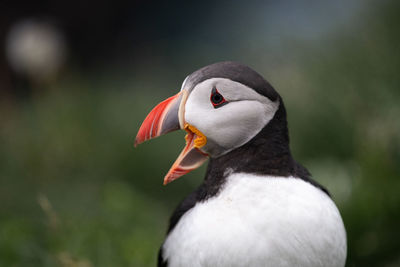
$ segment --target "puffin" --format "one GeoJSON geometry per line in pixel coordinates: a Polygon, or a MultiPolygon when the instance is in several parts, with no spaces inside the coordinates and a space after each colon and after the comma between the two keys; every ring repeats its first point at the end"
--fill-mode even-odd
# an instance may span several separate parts
{"type": "Polygon", "coordinates": [[[164,186],[205,163],[209,159],[204,181],[179,204],[170,219],[166,237],[158,253],[158,266],[171,267],[259,267],[268,266],[341,267],[345,265],[347,252],[346,231],[339,211],[327,190],[311,178],[309,171],[294,159],[290,150],[286,111],[281,96],[262,76],[251,68],[238,62],[224,61],[205,66],[186,77],[178,93],[157,105],[147,116],[140,127],[135,140],[135,146],[145,141],[179,129],[186,131],[186,145],[164,178],[164,186]]]}

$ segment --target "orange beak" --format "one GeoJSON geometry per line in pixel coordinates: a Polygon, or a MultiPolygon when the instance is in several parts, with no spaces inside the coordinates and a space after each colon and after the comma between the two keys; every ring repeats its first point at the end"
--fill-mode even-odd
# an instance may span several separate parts
{"type": "Polygon", "coordinates": [[[207,142],[206,137],[198,129],[191,125],[187,124],[184,120],[184,108],[188,94],[187,91],[184,90],[173,96],[167,99],[159,104],[147,115],[140,128],[135,140],[135,147],[139,144],[143,142],[162,135],[179,129],[183,129],[187,131],[185,147],[167,174],[164,179],[164,185],[201,166],[207,159],[208,155],[200,150],[207,142]]]}

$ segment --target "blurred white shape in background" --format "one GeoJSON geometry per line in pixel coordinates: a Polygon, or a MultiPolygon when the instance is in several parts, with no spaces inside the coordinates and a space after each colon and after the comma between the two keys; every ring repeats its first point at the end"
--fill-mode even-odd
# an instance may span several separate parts
{"type": "Polygon", "coordinates": [[[65,39],[61,31],[51,24],[46,22],[41,22],[34,20],[24,20],[13,25],[8,34],[6,41],[6,54],[10,65],[13,70],[19,74],[28,76],[28,79],[38,82],[43,81],[50,80],[54,78],[64,63],[65,62],[67,49],[65,39]]]}

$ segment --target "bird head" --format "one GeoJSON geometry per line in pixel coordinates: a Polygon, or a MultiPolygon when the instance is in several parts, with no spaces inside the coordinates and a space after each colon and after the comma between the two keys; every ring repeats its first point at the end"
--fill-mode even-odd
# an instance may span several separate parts
{"type": "Polygon", "coordinates": [[[263,79],[259,74],[247,66],[234,62],[219,62],[202,68],[187,76],[182,85],[180,92],[157,105],[146,117],[140,128],[135,141],[135,146],[145,141],[179,129],[185,130],[187,134],[185,147],[167,174],[164,179],[164,185],[199,167],[206,161],[208,157],[216,158],[228,153],[233,150],[244,145],[257,135],[273,118],[280,105],[280,97],[270,84],[263,79]]]}

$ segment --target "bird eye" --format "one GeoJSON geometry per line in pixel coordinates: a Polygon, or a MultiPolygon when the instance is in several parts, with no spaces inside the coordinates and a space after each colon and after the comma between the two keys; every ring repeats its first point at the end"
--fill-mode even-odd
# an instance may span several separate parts
{"type": "Polygon", "coordinates": [[[215,87],[214,87],[211,92],[210,100],[214,108],[218,108],[228,103],[224,98],[218,91],[215,87]]]}

